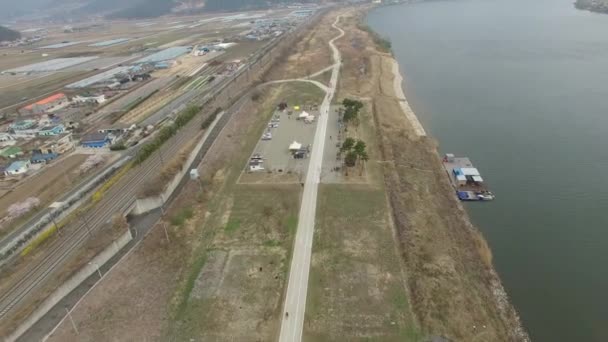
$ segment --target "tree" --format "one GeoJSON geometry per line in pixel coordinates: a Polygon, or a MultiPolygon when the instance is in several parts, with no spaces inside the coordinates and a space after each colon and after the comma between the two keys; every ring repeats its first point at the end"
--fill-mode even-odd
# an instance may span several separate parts
{"type": "Polygon", "coordinates": [[[355,141],[354,139],[349,137],[350,138],[346,138],[342,145],[341,149],[340,147],[340,152],[346,152],[351,150],[355,145],[355,141]]]}
{"type": "Polygon", "coordinates": [[[358,140],[354,146],[353,148],[359,157],[360,156],[365,153],[366,153],[366,145],[364,141],[360,140],[358,140]]]}
{"type": "Polygon", "coordinates": [[[363,106],[363,103],[359,101],[346,98],[342,101],[342,104],[345,110],[344,111],[343,118],[344,122],[355,122],[358,118],[358,114],[360,110],[363,106]]]}
{"type": "Polygon", "coordinates": [[[346,154],[344,162],[347,166],[352,167],[356,165],[356,163],[358,156],[356,152],[354,151],[350,151],[346,154]]]}

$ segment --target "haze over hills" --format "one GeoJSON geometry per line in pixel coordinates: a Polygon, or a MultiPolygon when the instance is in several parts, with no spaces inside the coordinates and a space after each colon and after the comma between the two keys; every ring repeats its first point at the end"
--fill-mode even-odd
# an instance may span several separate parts
{"type": "Polygon", "coordinates": [[[596,12],[608,13],[608,0],[576,0],[575,5],[578,9],[588,10],[596,12]]]}
{"type": "Polygon", "coordinates": [[[172,12],[187,11],[229,11],[249,9],[259,9],[270,8],[279,4],[299,3],[320,2],[316,0],[21,0],[19,1],[8,1],[0,6],[0,18],[5,20],[20,17],[44,17],[67,20],[84,16],[104,16],[112,18],[145,18],[161,16],[172,12]]]}

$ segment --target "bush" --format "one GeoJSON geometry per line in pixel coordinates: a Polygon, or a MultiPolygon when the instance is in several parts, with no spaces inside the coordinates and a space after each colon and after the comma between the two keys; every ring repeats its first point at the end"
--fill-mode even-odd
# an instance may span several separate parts
{"type": "Polygon", "coordinates": [[[181,209],[177,214],[172,217],[171,217],[170,221],[172,225],[181,227],[187,220],[193,217],[193,209],[188,207],[181,209]]]}
{"type": "Polygon", "coordinates": [[[110,145],[110,150],[113,151],[125,150],[126,148],[125,144],[122,142],[120,142],[115,144],[111,146],[110,145]]]}

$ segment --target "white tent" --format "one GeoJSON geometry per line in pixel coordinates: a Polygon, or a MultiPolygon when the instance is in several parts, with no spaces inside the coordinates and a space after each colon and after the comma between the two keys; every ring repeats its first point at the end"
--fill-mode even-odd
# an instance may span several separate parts
{"type": "Polygon", "coordinates": [[[309,115],[310,114],[305,111],[303,111],[299,116],[300,119],[304,119],[308,117],[309,115]]]}
{"type": "Polygon", "coordinates": [[[303,145],[295,141],[294,142],[290,144],[289,149],[290,150],[297,150],[301,149],[302,146],[303,145]]]}
{"type": "Polygon", "coordinates": [[[304,122],[310,123],[314,121],[315,117],[314,115],[310,115],[304,119],[306,121],[304,122]]]}

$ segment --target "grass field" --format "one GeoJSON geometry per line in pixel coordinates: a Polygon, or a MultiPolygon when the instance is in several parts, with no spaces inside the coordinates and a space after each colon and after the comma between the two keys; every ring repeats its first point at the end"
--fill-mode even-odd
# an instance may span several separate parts
{"type": "Polygon", "coordinates": [[[168,340],[243,341],[266,341],[274,339],[280,326],[282,299],[288,273],[292,243],[296,228],[301,186],[292,184],[280,185],[248,185],[236,183],[245,163],[279,101],[302,103],[316,99],[322,94],[316,87],[305,84],[285,84],[259,90],[261,98],[248,108],[251,120],[245,134],[239,137],[239,146],[243,147],[233,154],[230,162],[217,172],[215,178],[222,177],[225,185],[209,202],[206,218],[202,229],[201,243],[193,255],[188,271],[183,276],[182,284],[173,301],[174,305],[171,321],[165,335],[168,340]]]}
{"type": "Polygon", "coordinates": [[[420,341],[421,336],[410,312],[405,275],[395,244],[384,190],[366,185],[321,185],[319,193],[312,262],[303,341],[420,341]]]}
{"type": "Polygon", "coordinates": [[[263,187],[239,185],[234,190],[233,194],[221,203],[222,210],[208,220],[208,228],[216,231],[213,241],[199,257],[186,284],[182,298],[184,302],[178,308],[177,319],[170,333],[171,337],[177,340],[195,339],[224,341],[231,340],[271,340],[278,328],[282,301],[282,289],[286,282],[290,250],[297,223],[297,213],[299,201],[299,186],[269,186],[263,187]]]}

